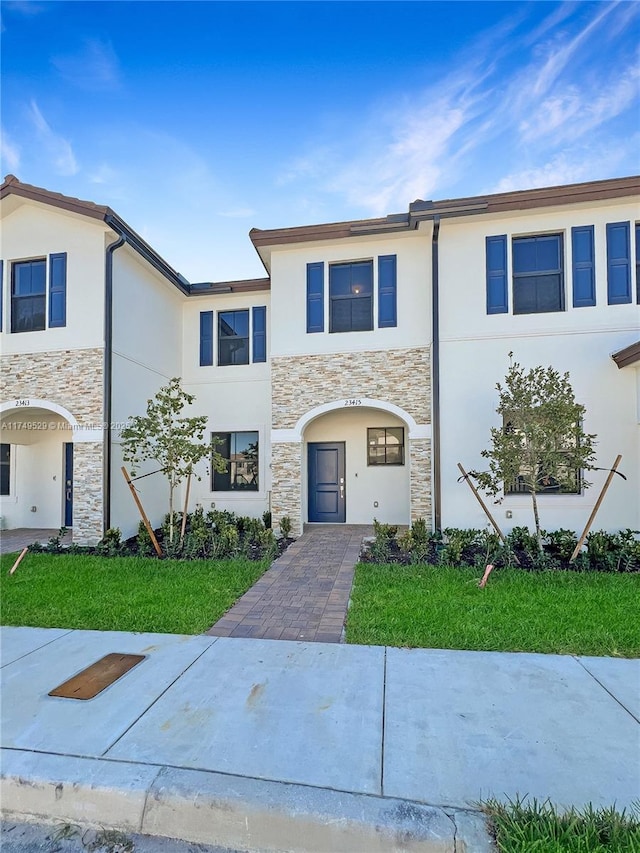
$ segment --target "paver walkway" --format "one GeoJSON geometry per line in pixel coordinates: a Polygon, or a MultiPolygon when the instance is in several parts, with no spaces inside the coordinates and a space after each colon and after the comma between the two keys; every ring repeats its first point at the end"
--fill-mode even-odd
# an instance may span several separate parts
{"type": "MultiPolygon", "coordinates": [[[[5,554],[20,551],[24,548],[36,542],[43,544],[48,543],[49,539],[58,534],[58,529],[40,528],[18,528],[11,530],[6,530],[0,531],[0,553],[5,554]]],[[[65,545],[71,544],[72,538],[72,533],[69,529],[62,540],[65,545]]]]}
{"type": "Polygon", "coordinates": [[[374,528],[364,525],[305,525],[304,532],[256,583],[207,633],[213,636],[315,641],[340,643],[354,572],[363,537],[372,535],[374,528]]]}

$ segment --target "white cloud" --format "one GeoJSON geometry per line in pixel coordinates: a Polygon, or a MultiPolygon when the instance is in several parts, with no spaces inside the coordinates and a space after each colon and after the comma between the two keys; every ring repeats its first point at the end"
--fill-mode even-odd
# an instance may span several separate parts
{"type": "MultiPolygon", "coordinates": [[[[524,31],[521,12],[478,36],[461,57],[451,57],[449,71],[419,95],[397,93],[396,104],[368,104],[365,115],[343,117],[346,130],[324,139],[286,165],[276,181],[281,185],[306,185],[318,192],[342,196],[351,206],[367,215],[380,215],[404,208],[416,197],[435,197],[454,188],[459,194],[474,193],[493,179],[504,187],[526,186],[589,180],[596,163],[593,152],[598,145],[608,175],[622,160],[611,157],[609,139],[618,139],[609,125],[637,108],[640,72],[636,61],[630,58],[630,39],[603,54],[600,45],[623,20],[629,25],[631,4],[610,3],[584,6],[567,4],[553,10],[533,31],[524,31]]],[[[632,15],[637,23],[637,5],[632,15]]]]}
{"type": "Polygon", "coordinates": [[[112,184],[118,176],[118,172],[106,163],[102,163],[96,168],[88,174],[88,180],[94,184],[112,184]]]}
{"type": "Polygon", "coordinates": [[[36,102],[31,100],[28,113],[42,148],[49,158],[57,174],[64,176],[71,176],[77,174],[79,169],[71,143],[53,130],[44,117],[36,102]]]}
{"type": "Polygon", "coordinates": [[[512,171],[499,180],[495,185],[487,188],[487,192],[505,192],[522,189],[560,185],[601,179],[624,173],[624,164],[634,157],[640,146],[640,133],[636,133],[623,142],[618,141],[614,147],[606,143],[593,146],[586,146],[578,150],[572,149],[562,151],[544,162],[512,171]]]}
{"type": "Polygon", "coordinates": [[[107,41],[103,42],[97,39],[86,39],[81,49],[74,54],[60,55],[52,57],[51,61],[54,66],[67,81],[83,89],[93,91],[101,91],[117,89],[121,82],[121,75],[119,62],[111,43],[107,41]]]}
{"type": "Polygon", "coordinates": [[[2,171],[3,175],[8,171],[15,174],[19,169],[20,163],[20,152],[18,146],[11,140],[6,132],[2,131],[0,138],[0,158],[2,162],[2,171]]]}

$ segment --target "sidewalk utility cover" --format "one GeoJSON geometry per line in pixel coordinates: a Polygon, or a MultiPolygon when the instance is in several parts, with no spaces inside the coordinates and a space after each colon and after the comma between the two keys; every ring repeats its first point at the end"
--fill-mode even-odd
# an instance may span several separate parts
{"type": "Polygon", "coordinates": [[[112,653],[105,656],[73,677],[49,692],[48,696],[85,700],[93,698],[125,674],[143,660],[146,655],[112,653]]]}

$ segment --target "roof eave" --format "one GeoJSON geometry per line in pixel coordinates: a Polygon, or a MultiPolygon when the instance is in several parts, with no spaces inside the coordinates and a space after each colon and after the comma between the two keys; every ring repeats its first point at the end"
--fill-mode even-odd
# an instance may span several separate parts
{"type": "Polygon", "coordinates": [[[635,364],[640,363],[640,339],[632,344],[615,353],[613,353],[611,357],[619,369],[635,364]]]}

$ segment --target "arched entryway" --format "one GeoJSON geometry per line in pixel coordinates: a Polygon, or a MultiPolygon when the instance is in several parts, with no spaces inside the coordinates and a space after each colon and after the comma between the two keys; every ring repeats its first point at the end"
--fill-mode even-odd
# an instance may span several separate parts
{"type": "Polygon", "coordinates": [[[50,401],[31,398],[6,402],[0,405],[1,475],[1,513],[4,529],[27,528],[46,528],[73,527],[73,465],[74,431],[79,428],[75,417],[66,409],[50,401]]]}
{"type": "Polygon", "coordinates": [[[315,407],[300,417],[293,429],[272,431],[272,503],[276,519],[281,514],[290,515],[295,526],[300,527],[306,522],[321,523],[371,524],[374,518],[385,523],[406,524],[419,515],[430,518],[430,425],[421,425],[407,412],[395,405],[379,399],[357,398],[329,402],[315,407]]]}

